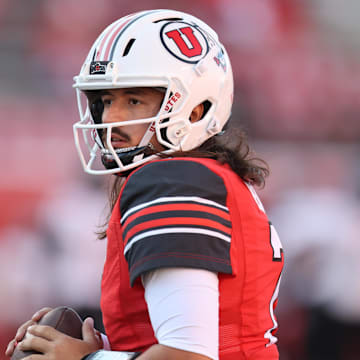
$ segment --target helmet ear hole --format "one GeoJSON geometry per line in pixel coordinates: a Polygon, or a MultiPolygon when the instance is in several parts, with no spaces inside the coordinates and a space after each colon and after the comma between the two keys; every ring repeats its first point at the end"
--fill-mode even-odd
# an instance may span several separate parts
{"type": "Polygon", "coordinates": [[[202,120],[206,115],[210,109],[212,105],[212,104],[209,100],[205,100],[202,104],[203,104],[203,113],[201,117],[202,120]]]}

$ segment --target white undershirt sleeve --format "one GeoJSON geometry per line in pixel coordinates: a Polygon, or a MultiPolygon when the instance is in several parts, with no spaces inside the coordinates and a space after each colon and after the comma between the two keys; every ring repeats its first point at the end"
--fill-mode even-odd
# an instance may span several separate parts
{"type": "Polygon", "coordinates": [[[150,271],[143,275],[142,279],[145,290],[145,298],[154,332],[159,344],[204,355],[216,360],[219,358],[219,301],[218,278],[217,273],[202,269],[186,268],[163,268],[150,271]]]}

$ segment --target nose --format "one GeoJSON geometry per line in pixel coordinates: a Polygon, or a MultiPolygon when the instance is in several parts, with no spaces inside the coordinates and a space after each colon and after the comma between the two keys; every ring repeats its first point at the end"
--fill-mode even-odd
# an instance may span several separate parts
{"type": "Polygon", "coordinates": [[[126,121],[127,118],[125,110],[118,107],[115,107],[111,106],[109,107],[105,107],[103,112],[102,121],[105,125],[106,124],[126,121]]]}

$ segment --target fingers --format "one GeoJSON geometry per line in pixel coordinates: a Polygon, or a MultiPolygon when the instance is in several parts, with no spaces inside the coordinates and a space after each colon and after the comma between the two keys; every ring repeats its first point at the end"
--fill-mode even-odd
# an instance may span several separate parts
{"type": "Polygon", "coordinates": [[[53,309],[49,307],[45,307],[41,309],[34,314],[31,319],[32,321],[37,322],[47,313],[53,309]]]}
{"type": "Polygon", "coordinates": [[[90,317],[89,317],[85,319],[82,326],[82,332],[83,340],[87,342],[93,343],[94,342],[98,343],[99,341],[96,331],[94,328],[94,320],[90,317]]]}
{"type": "Polygon", "coordinates": [[[32,316],[31,320],[29,320],[20,326],[15,336],[15,340],[19,342],[20,341],[23,339],[28,328],[36,323],[47,313],[53,309],[49,307],[44,307],[38,311],[32,316]]]}
{"type": "Polygon", "coordinates": [[[17,343],[21,341],[24,337],[28,328],[33,325],[37,323],[36,322],[32,320],[29,320],[23,324],[19,327],[13,340],[10,341],[7,348],[5,352],[6,356],[12,356],[13,353],[15,349],[17,343]]]}
{"type": "Polygon", "coordinates": [[[89,317],[84,320],[82,328],[82,332],[83,340],[89,344],[90,344],[96,348],[96,349],[103,348],[103,341],[100,332],[94,328],[94,320],[89,317]]]}
{"type": "Polygon", "coordinates": [[[45,314],[52,310],[52,308],[48,307],[44,307],[38,311],[32,316],[31,320],[29,320],[23,324],[19,327],[13,340],[10,341],[5,352],[5,356],[11,357],[15,349],[17,343],[21,341],[24,337],[29,327],[36,324],[45,314]]]}
{"type": "Polygon", "coordinates": [[[29,327],[27,331],[27,334],[36,335],[34,336],[40,337],[46,340],[51,341],[55,340],[56,338],[60,336],[64,336],[65,335],[54,328],[50,326],[44,325],[34,325],[30,327],[29,327]]]}
{"type": "Polygon", "coordinates": [[[38,337],[33,335],[29,333],[27,333],[27,334],[23,340],[19,343],[18,342],[17,348],[22,351],[32,350],[43,353],[47,352],[50,348],[49,341],[41,337],[38,337]]]}
{"type": "Polygon", "coordinates": [[[18,342],[22,340],[26,333],[27,329],[31,326],[35,324],[35,321],[31,320],[28,320],[28,321],[21,325],[17,331],[17,332],[14,339],[18,342]]]}
{"type": "Polygon", "coordinates": [[[11,357],[15,349],[16,345],[17,342],[16,342],[14,338],[12,341],[10,341],[5,352],[5,354],[7,357],[11,357]]]}

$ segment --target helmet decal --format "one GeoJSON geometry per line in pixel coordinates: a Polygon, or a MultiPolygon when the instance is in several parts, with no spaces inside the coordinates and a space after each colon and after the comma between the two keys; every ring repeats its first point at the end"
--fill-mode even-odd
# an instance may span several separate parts
{"type": "Polygon", "coordinates": [[[215,57],[214,55],[214,60],[216,64],[222,68],[225,73],[227,69],[227,67],[226,60],[224,54],[222,50],[221,49],[215,57]]]}
{"type": "Polygon", "coordinates": [[[188,23],[180,21],[175,22],[168,22],[162,27],[160,35],[164,46],[173,56],[182,61],[189,63],[197,63],[207,54],[209,47],[207,39],[201,30],[197,27],[188,23]]]}
{"type": "Polygon", "coordinates": [[[170,94],[169,99],[166,104],[164,109],[166,112],[170,112],[172,109],[174,105],[182,96],[180,92],[176,91],[175,94],[170,94]]]}
{"type": "Polygon", "coordinates": [[[107,64],[110,62],[106,61],[92,61],[90,65],[90,75],[95,74],[105,74],[106,72],[107,64]]]}

